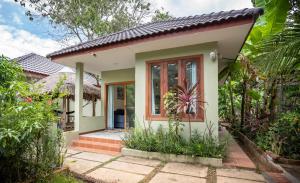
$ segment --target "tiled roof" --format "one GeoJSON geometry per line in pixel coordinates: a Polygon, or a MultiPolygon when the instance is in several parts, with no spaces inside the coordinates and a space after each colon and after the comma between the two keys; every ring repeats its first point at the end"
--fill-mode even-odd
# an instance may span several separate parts
{"type": "Polygon", "coordinates": [[[93,40],[82,43],[59,50],[49,54],[47,57],[51,57],[88,49],[122,42],[132,40],[169,33],[181,31],[195,28],[199,28],[205,26],[213,24],[217,24],[231,21],[235,20],[239,20],[248,18],[252,18],[256,19],[259,15],[263,14],[263,9],[259,8],[253,8],[249,9],[235,10],[227,11],[223,11],[215,13],[206,14],[193,16],[177,18],[170,19],[170,20],[154,22],[137,26],[135,27],[97,38],[93,40]]]}
{"type": "MultiPolygon", "coordinates": [[[[51,75],[56,73],[60,71],[62,71],[62,69],[66,67],[66,66],[53,62],[48,59],[47,58],[40,55],[34,53],[31,53],[15,58],[14,61],[15,59],[17,63],[20,64],[24,71],[32,72],[45,75],[51,75]]],[[[94,85],[98,84],[97,83],[96,79],[89,74],[88,73],[84,73],[84,78],[94,85]]],[[[70,69],[74,72],[76,71],[74,69],[70,69]]]]}
{"type": "Polygon", "coordinates": [[[57,72],[63,68],[64,66],[51,61],[48,59],[40,55],[33,53],[32,53],[19,57],[15,58],[16,62],[22,66],[23,70],[27,71],[41,74],[46,75],[50,75],[57,72]]]}

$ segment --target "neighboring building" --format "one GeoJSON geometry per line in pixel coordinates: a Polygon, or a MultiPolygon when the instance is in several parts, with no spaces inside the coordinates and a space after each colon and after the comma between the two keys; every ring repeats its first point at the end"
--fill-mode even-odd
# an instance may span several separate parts
{"type": "Polygon", "coordinates": [[[33,53],[31,53],[15,58],[16,62],[22,66],[24,72],[27,79],[34,82],[39,80],[52,74],[56,73],[65,67],[63,65],[52,62],[48,59],[47,58],[37,54],[33,53]]]}
{"type": "MultiPolygon", "coordinates": [[[[108,35],[54,52],[47,56],[57,63],[76,68],[76,82],[77,92],[75,92],[75,127],[71,138],[78,138],[78,134],[88,132],[81,126],[88,125],[93,125],[95,130],[119,128],[128,128],[136,126],[144,127],[143,122],[147,123],[151,121],[151,125],[155,129],[159,126],[168,127],[167,118],[163,108],[163,96],[171,85],[182,84],[184,78],[188,78],[190,83],[200,82],[198,98],[206,102],[205,108],[206,112],[199,106],[196,110],[196,114],[192,121],[192,129],[203,133],[207,128],[206,121],[211,123],[214,136],[218,138],[218,73],[225,65],[236,59],[249,33],[257,18],[263,13],[263,9],[254,8],[250,9],[236,10],[179,18],[175,18],[170,20],[150,23],[108,35]],[[101,117],[93,123],[87,118],[82,117],[83,81],[82,74],[84,70],[89,72],[101,75],[102,105],[101,117]]],[[[184,128],[183,135],[188,136],[188,126],[187,119],[183,119],[184,128]]]]}
{"type": "MultiPolygon", "coordinates": [[[[47,92],[51,91],[55,86],[61,76],[66,76],[66,80],[64,82],[63,88],[68,89],[70,95],[59,101],[61,108],[58,112],[62,116],[63,122],[63,126],[68,130],[74,128],[74,109],[75,105],[74,102],[75,70],[60,64],[51,61],[45,57],[34,53],[31,53],[14,59],[17,63],[21,65],[25,74],[27,80],[33,83],[43,84],[43,90],[47,92]]],[[[85,88],[83,104],[83,116],[92,117],[96,116],[100,116],[101,111],[100,104],[100,86],[97,86],[97,82],[95,78],[88,74],[84,72],[84,84],[85,88]]]]}

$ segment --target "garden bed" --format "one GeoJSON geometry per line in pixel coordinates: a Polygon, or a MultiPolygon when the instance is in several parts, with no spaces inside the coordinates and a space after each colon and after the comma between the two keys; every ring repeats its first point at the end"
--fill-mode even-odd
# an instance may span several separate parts
{"type": "Polygon", "coordinates": [[[122,155],[128,156],[141,157],[141,158],[154,159],[169,162],[191,163],[198,163],[215,167],[222,167],[222,159],[220,158],[216,158],[200,157],[188,155],[182,155],[170,154],[155,152],[142,151],[140,150],[126,148],[122,148],[122,155]]]}

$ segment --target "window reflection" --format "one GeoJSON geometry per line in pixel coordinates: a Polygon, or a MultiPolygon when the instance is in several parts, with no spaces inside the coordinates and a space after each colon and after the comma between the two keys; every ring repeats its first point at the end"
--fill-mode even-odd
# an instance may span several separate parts
{"type": "Polygon", "coordinates": [[[160,114],[160,103],[161,99],[160,92],[160,66],[155,65],[151,67],[151,77],[152,75],[151,82],[152,94],[151,98],[152,108],[152,114],[160,114]]]}

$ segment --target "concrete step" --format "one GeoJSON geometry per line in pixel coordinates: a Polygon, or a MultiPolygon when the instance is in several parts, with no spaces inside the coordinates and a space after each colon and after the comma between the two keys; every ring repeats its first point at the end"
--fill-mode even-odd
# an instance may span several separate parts
{"type": "Polygon", "coordinates": [[[122,154],[119,152],[113,151],[101,150],[92,148],[78,147],[72,147],[72,149],[73,149],[86,152],[92,152],[97,153],[110,155],[114,156],[122,154]]]}
{"type": "Polygon", "coordinates": [[[121,152],[122,145],[121,144],[107,143],[94,141],[86,140],[78,139],[80,140],[74,140],[72,144],[73,147],[79,147],[90,148],[109,151],[121,152]]]}
{"type": "Polygon", "coordinates": [[[79,140],[91,141],[96,142],[108,143],[113,144],[120,144],[120,145],[123,143],[121,142],[123,141],[119,140],[104,138],[99,138],[83,136],[79,136],[79,140]]]}

